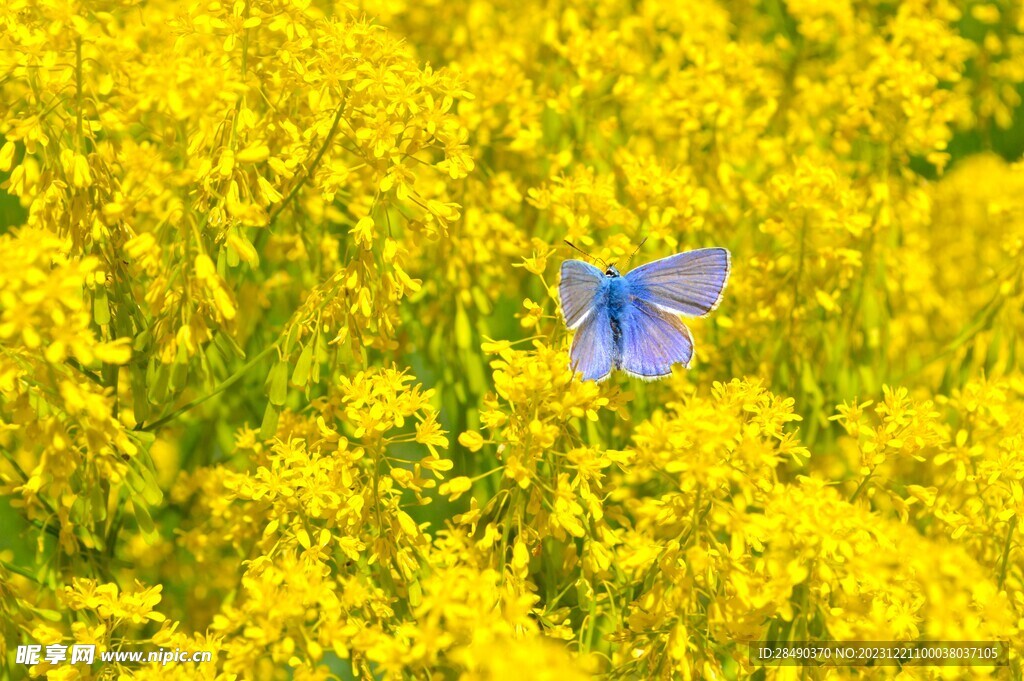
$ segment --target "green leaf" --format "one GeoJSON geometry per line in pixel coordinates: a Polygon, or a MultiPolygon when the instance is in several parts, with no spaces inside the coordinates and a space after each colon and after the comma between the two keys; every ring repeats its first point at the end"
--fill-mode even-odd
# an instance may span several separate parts
{"type": "Polygon", "coordinates": [[[303,388],[308,382],[311,364],[313,359],[314,343],[310,342],[303,349],[299,356],[294,369],[291,380],[292,384],[303,388]]]}
{"type": "Polygon", "coordinates": [[[134,415],[137,422],[141,423],[149,418],[151,411],[146,389],[146,372],[141,366],[133,365],[130,369],[130,378],[134,415]]]}
{"type": "Polygon", "coordinates": [[[145,329],[136,336],[133,343],[133,354],[141,353],[148,348],[152,340],[152,334],[149,329],[145,329]]]}
{"type": "Polygon", "coordinates": [[[272,404],[268,404],[265,411],[259,434],[261,439],[269,439],[276,433],[279,415],[278,411],[272,404]]]}
{"type": "Polygon", "coordinates": [[[149,387],[148,396],[151,403],[157,405],[162,404],[166,398],[169,384],[171,371],[169,366],[157,360],[153,362],[154,367],[152,371],[153,377],[149,381],[149,387]]]}
{"type": "Polygon", "coordinates": [[[81,498],[87,500],[87,504],[89,516],[98,523],[105,521],[107,516],[107,508],[103,491],[99,485],[90,485],[81,498]]]}
{"type": "Polygon", "coordinates": [[[455,329],[456,343],[457,347],[464,350],[469,348],[472,340],[472,331],[468,317],[462,304],[459,302],[456,307],[455,329]]]}
{"type": "Polygon", "coordinates": [[[246,356],[244,351],[230,335],[226,333],[221,332],[214,334],[213,341],[217,348],[221,350],[226,358],[232,355],[242,359],[246,356]]]}
{"type": "Polygon", "coordinates": [[[271,371],[268,378],[269,390],[269,398],[271,403],[276,406],[281,406],[285,403],[288,387],[287,383],[288,379],[288,365],[283,362],[278,362],[271,371]]]}
{"type": "MultiPolygon", "coordinates": [[[[186,387],[188,381],[189,365],[186,357],[182,356],[171,366],[170,379],[169,387],[176,392],[186,387]]],[[[182,352],[185,351],[181,347],[182,352]]]]}
{"type": "Polygon", "coordinates": [[[156,527],[148,510],[145,506],[129,499],[127,503],[130,512],[133,514],[140,529],[148,543],[151,543],[157,539],[156,527]]]}
{"type": "Polygon", "coordinates": [[[473,287],[470,292],[476,305],[479,310],[481,315],[486,316],[492,313],[492,306],[489,299],[481,287],[473,287]]]}
{"type": "Polygon", "coordinates": [[[993,330],[986,349],[985,364],[985,370],[988,375],[995,373],[995,369],[1000,356],[1003,343],[1002,332],[1002,327],[997,325],[993,330]]]}
{"type": "Polygon", "coordinates": [[[156,479],[146,465],[137,460],[127,470],[126,481],[130,489],[150,506],[159,506],[163,501],[163,494],[156,479]]]}
{"type": "Polygon", "coordinates": [[[94,321],[101,326],[105,326],[109,324],[111,319],[107,291],[103,288],[97,288],[94,294],[93,301],[93,309],[94,321]]]}
{"type": "Polygon", "coordinates": [[[420,582],[414,580],[409,583],[408,592],[408,597],[410,605],[414,607],[418,606],[422,601],[422,587],[420,582]]]}
{"type": "Polygon", "coordinates": [[[299,324],[293,324],[289,329],[284,342],[283,349],[284,356],[289,356],[299,336],[300,326],[299,324]]]}
{"type": "Polygon", "coordinates": [[[102,539],[95,534],[86,525],[76,525],[74,529],[74,533],[78,538],[82,545],[89,549],[98,550],[103,550],[105,544],[102,539]]]}
{"type": "Polygon", "coordinates": [[[39,608],[31,608],[32,612],[41,618],[53,622],[59,622],[63,620],[64,614],[55,610],[39,608]]]}
{"type": "Polygon", "coordinates": [[[225,376],[228,372],[223,355],[223,351],[218,347],[216,343],[212,343],[207,346],[205,354],[205,361],[209,368],[210,375],[217,376],[225,376]]]}

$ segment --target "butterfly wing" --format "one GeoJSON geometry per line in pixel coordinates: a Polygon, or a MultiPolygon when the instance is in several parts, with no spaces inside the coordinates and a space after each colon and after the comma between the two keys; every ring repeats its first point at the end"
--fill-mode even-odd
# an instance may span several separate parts
{"type": "Polygon", "coordinates": [[[595,297],[604,279],[602,272],[597,268],[585,262],[577,260],[567,260],[562,263],[559,290],[563,314],[568,328],[575,329],[591,313],[595,297]]]}
{"type": "Polygon", "coordinates": [[[648,263],[629,272],[625,276],[634,295],[661,309],[688,316],[704,316],[716,308],[721,300],[730,271],[731,263],[729,251],[723,248],[706,248],[681,253],[648,263]]]}
{"type": "Polygon", "coordinates": [[[601,301],[590,313],[585,316],[574,337],[570,353],[570,363],[572,370],[581,374],[583,380],[603,381],[611,372],[615,352],[613,336],[607,303],[601,301]]]}
{"type": "Polygon", "coordinates": [[[632,376],[647,380],[653,380],[670,374],[672,365],[678,362],[688,368],[693,354],[693,340],[688,329],[676,315],[661,309],[641,299],[634,297],[629,305],[625,307],[619,321],[621,356],[617,358],[619,368],[632,376]]]}

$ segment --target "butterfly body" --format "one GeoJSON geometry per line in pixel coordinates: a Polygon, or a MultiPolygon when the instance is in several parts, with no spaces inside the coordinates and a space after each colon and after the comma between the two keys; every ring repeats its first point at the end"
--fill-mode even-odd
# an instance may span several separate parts
{"type": "Polygon", "coordinates": [[[703,316],[715,308],[720,301],[730,269],[729,252],[720,248],[708,248],[682,253],[650,263],[623,275],[613,266],[603,271],[580,260],[567,260],[562,264],[560,292],[564,317],[570,329],[577,329],[570,354],[572,367],[586,380],[602,381],[614,370],[621,370],[637,378],[652,380],[668,375],[673,364],[689,365],[693,351],[692,336],[677,315],[703,316]]]}
{"type": "Polygon", "coordinates": [[[617,360],[622,356],[623,325],[629,323],[629,316],[628,311],[633,299],[628,281],[614,268],[609,268],[604,274],[604,279],[595,297],[595,305],[603,305],[607,306],[608,320],[611,333],[613,353],[612,360],[613,368],[618,369],[620,364],[617,360]]]}

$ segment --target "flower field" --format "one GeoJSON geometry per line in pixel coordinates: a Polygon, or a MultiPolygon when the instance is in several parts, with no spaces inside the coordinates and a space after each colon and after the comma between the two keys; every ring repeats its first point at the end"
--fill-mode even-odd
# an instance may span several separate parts
{"type": "Polygon", "coordinates": [[[878,0],[371,0],[335,3],[306,0],[6,0],[0,8],[0,679],[630,679],[1023,678],[1024,632],[1024,5],[1020,1],[878,0]],[[632,266],[698,247],[728,247],[733,268],[721,307],[690,324],[697,350],[691,368],[650,383],[616,373],[600,384],[573,375],[558,293],[560,263],[579,256],[563,240],[620,266],[642,242],[632,266]],[[764,664],[749,656],[751,642],[844,641],[999,641],[1009,649],[1007,666],[806,667],[764,664]],[[46,657],[49,644],[123,650],[211,651],[211,662],[77,662],[46,657]],[[41,644],[42,658],[27,663],[19,649],[41,644]]]}

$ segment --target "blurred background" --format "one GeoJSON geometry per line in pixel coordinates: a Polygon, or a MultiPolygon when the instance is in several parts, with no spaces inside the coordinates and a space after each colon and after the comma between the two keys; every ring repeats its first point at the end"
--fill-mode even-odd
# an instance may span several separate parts
{"type": "MultiPolygon", "coordinates": [[[[0,601],[8,678],[31,673],[13,662],[16,644],[52,640],[214,649],[216,664],[116,668],[121,675],[268,678],[503,678],[524,673],[642,678],[786,678],[891,672],[753,666],[748,640],[1003,640],[1011,650],[1009,669],[907,668],[903,678],[1020,677],[1024,578],[1018,520],[1024,509],[1024,257],[1024,7],[1018,2],[748,1],[726,2],[327,2],[251,0],[232,3],[12,2],[0,15],[0,292],[0,601]],[[655,384],[614,376],[601,386],[572,379],[556,291],[565,238],[606,261],[623,261],[646,238],[632,266],[695,247],[727,246],[734,258],[723,305],[708,319],[694,320],[695,365],[655,384]]],[[[38,666],[32,675],[102,679],[102,669],[38,666]]]]}

